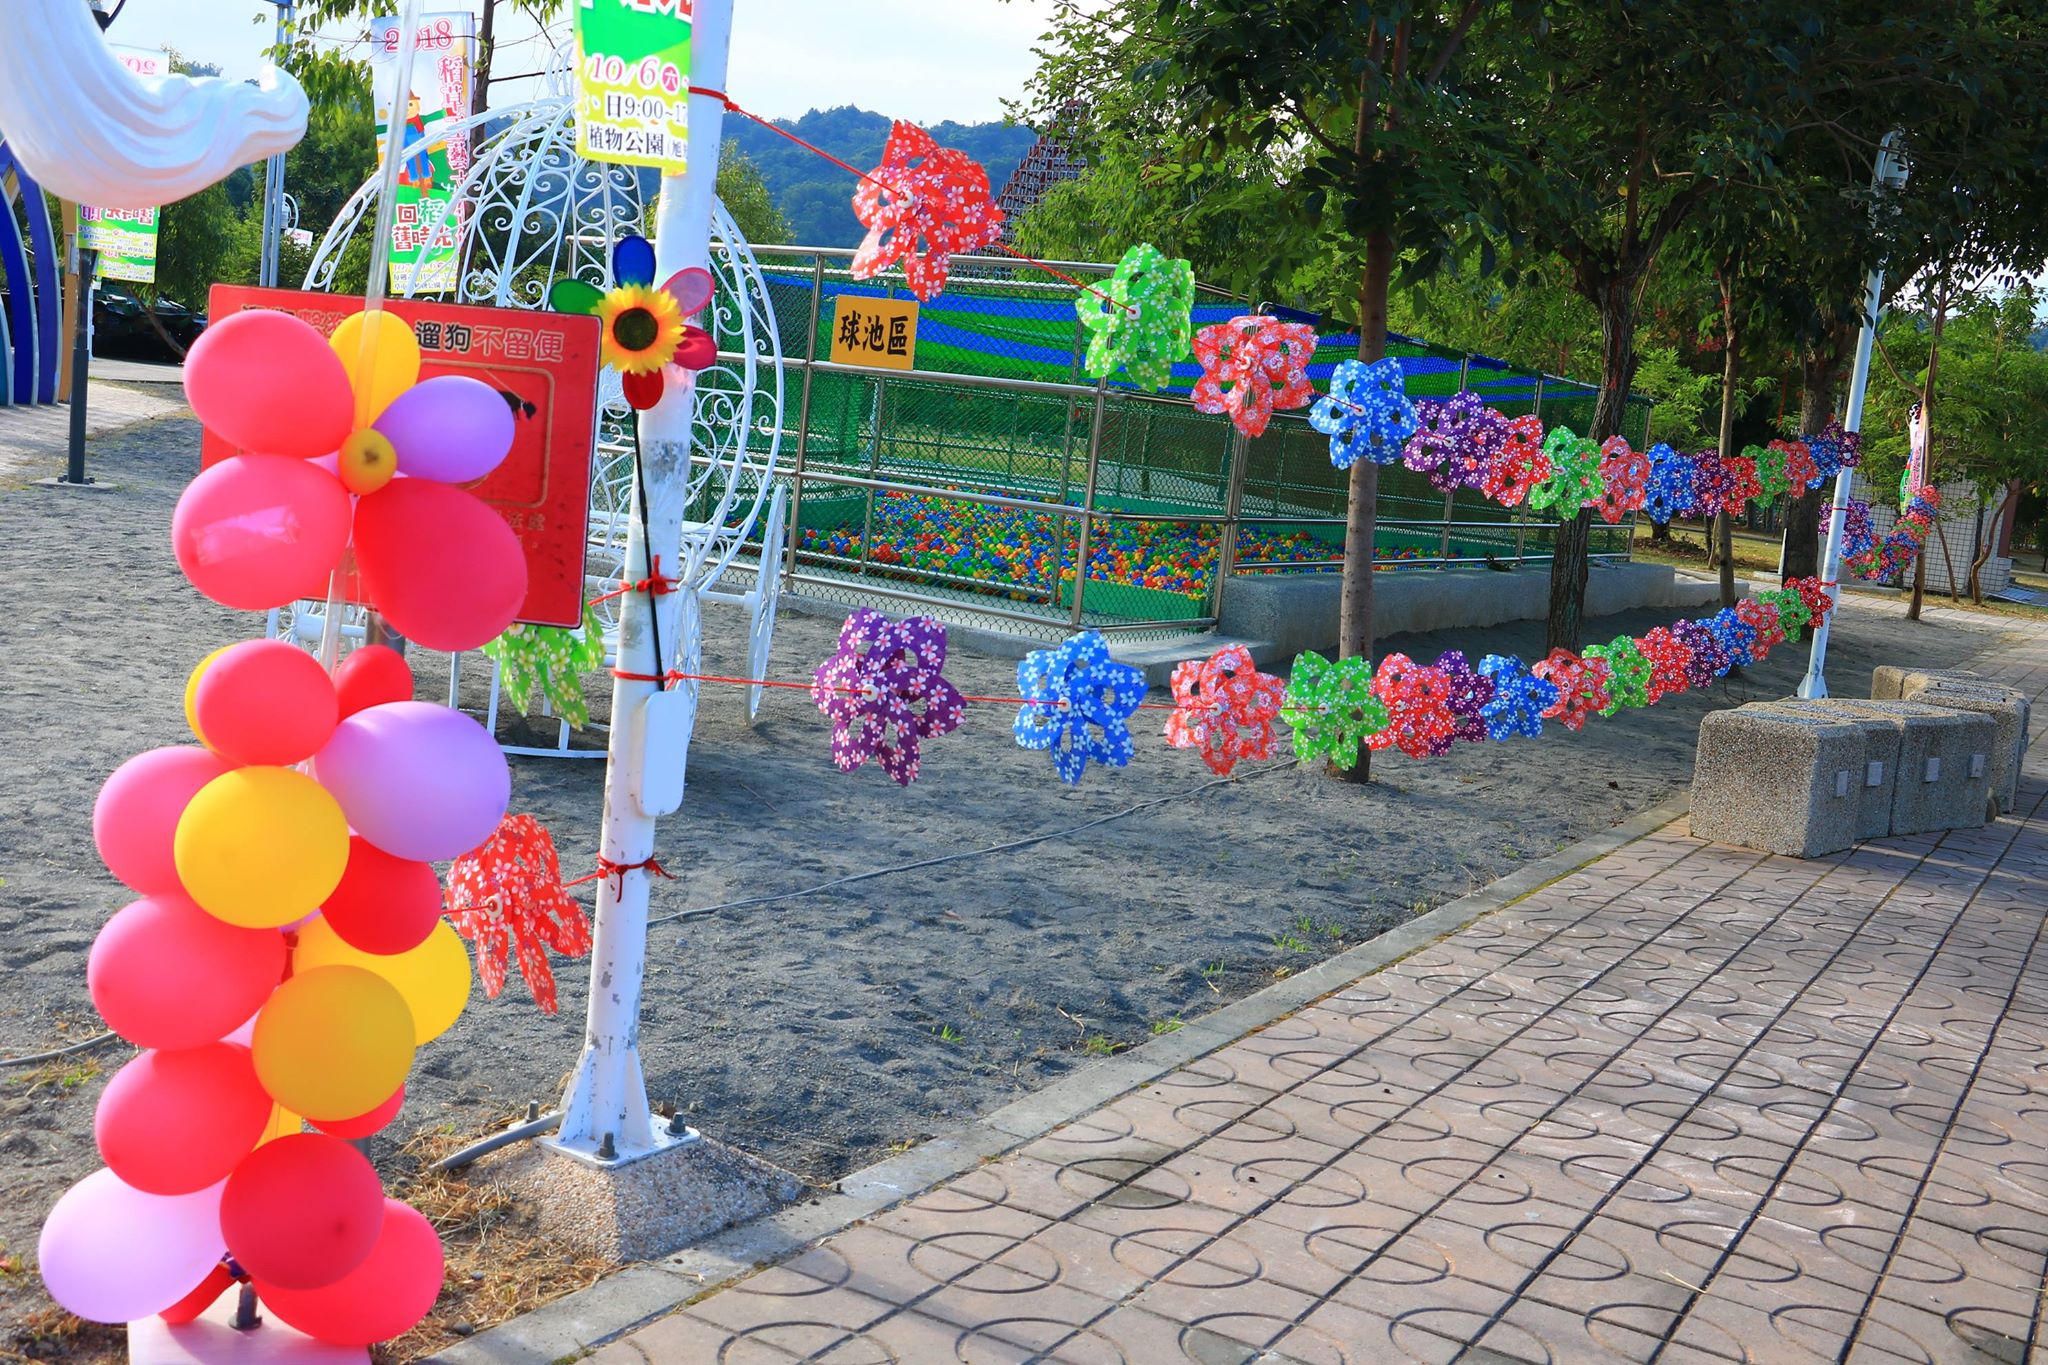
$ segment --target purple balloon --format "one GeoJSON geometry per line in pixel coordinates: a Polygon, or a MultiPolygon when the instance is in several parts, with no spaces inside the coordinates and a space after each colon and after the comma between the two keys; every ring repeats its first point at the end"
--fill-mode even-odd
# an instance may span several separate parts
{"type": "Polygon", "coordinates": [[[87,1321],[114,1324],[140,1320],[174,1305],[197,1288],[226,1251],[218,1217],[225,1181],[194,1193],[172,1196],[149,1195],[126,1185],[110,1170],[99,1169],[77,1183],[61,1197],[44,1222],[38,1245],[39,1270],[50,1295],[61,1306],[87,1321]]]}
{"type": "Polygon", "coordinates": [[[467,483],[489,473],[505,459],[515,436],[515,422],[506,397],[488,385],[468,376],[451,375],[427,379],[398,396],[372,425],[394,445],[400,473],[452,484],[467,483]]]}
{"type": "Polygon", "coordinates": [[[510,803],[510,773],[502,752],[481,725],[462,713],[437,704],[407,701],[368,707],[344,720],[314,760],[314,776],[339,803],[354,831],[385,852],[399,858],[430,863],[455,858],[477,847],[493,833],[510,803]]]}

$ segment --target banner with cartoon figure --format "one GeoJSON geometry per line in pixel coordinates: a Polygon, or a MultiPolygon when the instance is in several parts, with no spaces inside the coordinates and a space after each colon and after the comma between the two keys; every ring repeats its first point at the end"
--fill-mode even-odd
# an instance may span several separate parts
{"type": "Polygon", "coordinates": [[[470,13],[426,13],[420,20],[409,90],[400,98],[396,89],[400,27],[395,17],[376,18],[371,24],[373,84],[380,161],[395,105],[403,124],[403,155],[394,202],[389,288],[396,294],[453,293],[459,281],[459,240],[466,207],[455,203],[454,187],[470,164],[470,143],[466,132],[441,137],[440,125],[467,117],[470,107],[475,18],[470,13]]]}

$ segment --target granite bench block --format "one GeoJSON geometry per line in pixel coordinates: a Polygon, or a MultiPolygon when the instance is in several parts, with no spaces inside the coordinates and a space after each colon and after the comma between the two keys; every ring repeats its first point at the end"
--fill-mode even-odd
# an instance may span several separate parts
{"type": "Polygon", "coordinates": [[[1898,725],[1901,743],[1890,833],[1902,835],[1982,826],[1989,798],[1990,757],[1996,741],[1996,725],[1989,717],[1919,702],[1884,700],[1858,701],[1843,699],[1840,704],[1847,710],[1893,720],[1898,725]]]}
{"type": "Polygon", "coordinates": [[[1836,699],[1791,699],[1761,704],[1766,708],[1853,725],[1864,735],[1864,748],[1861,766],[1852,773],[1851,785],[1858,807],[1855,836],[1859,840],[1882,838],[1890,834],[1901,748],[1902,727],[1893,720],[1846,709],[1836,699]]]}
{"type": "Polygon", "coordinates": [[[1753,704],[1709,714],[1702,719],[1692,790],[1691,831],[1699,838],[1804,858],[1819,857],[1851,847],[1856,839],[1860,801],[1857,784],[1862,774],[1868,742],[1865,729],[1854,724],[1753,704]]]}
{"type": "Polygon", "coordinates": [[[1880,665],[1873,669],[1870,700],[1906,700],[1912,698],[1907,689],[1908,681],[1915,682],[1914,690],[1918,690],[1932,680],[1950,679],[1980,683],[1986,681],[1978,675],[1964,670],[1923,669],[1907,666],[1880,665]]]}
{"type": "Polygon", "coordinates": [[[2022,692],[1994,683],[1960,677],[1932,677],[1922,674],[1905,679],[1904,699],[1989,716],[1998,728],[1989,763],[1989,786],[1992,816],[2012,810],[2016,804],[2019,775],[2029,738],[2030,702],[2022,692]]]}

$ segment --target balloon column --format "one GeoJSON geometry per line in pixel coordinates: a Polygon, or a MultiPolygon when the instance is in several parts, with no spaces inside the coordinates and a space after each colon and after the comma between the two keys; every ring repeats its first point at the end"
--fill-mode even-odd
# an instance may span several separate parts
{"type": "MultiPolygon", "coordinates": [[[[357,1347],[404,1333],[425,1315],[439,1293],[444,1266],[437,1235],[418,1212],[385,1196],[373,1166],[348,1140],[370,1136],[397,1116],[415,1051],[452,1025],[468,997],[471,970],[430,863],[460,856],[490,837],[506,810],[511,778],[501,753],[479,724],[446,707],[417,702],[404,658],[379,644],[354,649],[333,673],[288,642],[252,639],[216,650],[191,674],[184,710],[197,744],[148,751],[121,765],[103,787],[93,814],[94,839],[109,870],[140,898],[111,917],[89,954],[89,991],[110,1027],[143,1050],[105,1087],[94,1134],[106,1164],[60,1198],[40,1234],[40,1273],[58,1304],[95,1322],[193,1318],[236,1279],[247,1279],[275,1317],[321,1341],[357,1347]]],[[[286,313],[246,312],[217,322],[189,354],[187,392],[200,419],[244,452],[204,470],[181,496],[172,527],[178,561],[197,589],[218,602],[254,611],[324,592],[355,547],[366,597],[406,636],[448,650],[479,646],[508,625],[524,594],[524,562],[505,522],[457,483],[484,475],[504,457],[512,436],[506,404],[484,384],[465,378],[419,379],[419,348],[402,322],[382,312],[345,322],[332,344],[286,313]]]]}

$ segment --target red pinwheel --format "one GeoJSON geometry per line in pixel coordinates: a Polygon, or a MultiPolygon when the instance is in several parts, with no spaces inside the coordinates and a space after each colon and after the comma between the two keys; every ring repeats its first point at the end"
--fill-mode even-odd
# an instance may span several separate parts
{"type": "Polygon", "coordinates": [[[1540,418],[1526,414],[1508,422],[1508,436],[1499,458],[1487,467],[1481,487],[1488,497],[1505,506],[1517,506],[1525,501],[1531,489],[1550,474],[1552,461],[1543,448],[1545,432],[1540,418]]]}
{"type": "Polygon", "coordinates": [[[1370,749],[1396,747],[1412,758],[1428,757],[1456,732],[1458,718],[1451,712],[1446,681],[1437,669],[1418,665],[1407,655],[1395,652],[1382,660],[1373,680],[1372,691],[1387,708],[1391,718],[1386,728],[1367,738],[1370,749]]]}
{"type": "Polygon", "coordinates": [[[1193,339],[1193,350],[1203,370],[1190,395],[1197,412],[1230,414],[1236,428],[1249,439],[1263,434],[1275,410],[1305,406],[1316,397],[1305,368],[1318,343],[1312,326],[1259,315],[1245,315],[1201,329],[1193,339]]]}
{"type": "Polygon", "coordinates": [[[1692,659],[1692,651],[1666,627],[1658,626],[1637,640],[1638,650],[1653,666],[1647,689],[1648,700],[1653,705],[1664,696],[1684,693],[1690,686],[1688,672],[1692,659]]]}
{"type": "Polygon", "coordinates": [[[1749,597],[1737,603],[1735,609],[1738,619],[1757,631],[1753,651],[1756,658],[1761,660],[1770,649],[1785,642],[1786,636],[1776,604],[1749,597]]]}
{"type": "Polygon", "coordinates": [[[862,181],[853,198],[854,213],[868,231],[852,262],[852,274],[859,279],[871,278],[900,263],[911,292],[923,302],[945,289],[951,255],[975,250],[998,240],[1004,215],[992,198],[985,169],[961,152],[943,147],[916,125],[895,121],[880,165],[862,181]]]}
{"type": "Polygon", "coordinates": [[[538,1006],[546,1015],[558,1012],[556,988],[547,950],[574,958],[591,951],[591,929],[580,905],[564,890],[556,848],[547,830],[531,814],[508,815],[485,843],[451,863],[446,890],[447,915],[459,934],[477,943],[476,964],[488,998],[495,998],[507,983],[508,951],[516,954],[519,967],[538,1006]]]}
{"type": "Polygon", "coordinates": [[[1552,684],[1557,689],[1558,699],[1540,713],[1541,719],[1555,719],[1572,731],[1581,730],[1588,716],[1608,706],[1611,700],[1607,687],[1612,668],[1604,659],[1583,657],[1561,647],[1554,648],[1546,658],[1533,664],[1529,671],[1536,677],[1552,684]]]}
{"type": "Polygon", "coordinates": [[[1274,723],[1283,702],[1284,684],[1280,678],[1259,671],[1244,645],[1227,645],[1205,660],[1186,660],[1175,667],[1170,682],[1177,707],[1165,722],[1164,736],[1173,747],[1198,749],[1207,767],[1226,777],[1240,760],[1271,758],[1275,745],[1274,723]]]}
{"type": "Polygon", "coordinates": [[[1650,467],[1649,456],[1631,450],[1625,438],[1616,435],[1601,445],[1601,460],[1598,471],[1603,490],[1595,505],[1602,519],[1609,524],[1619,524],[1627,514],[1644,506],[1650,467]]]}
{"type": "Polygon", "coordinates": [[[1811,625],[1818,627],[1835,605],[1828,589],[1818,577],[1806,577],[1794,580],[1786,585],[1796,591],[1811,615],[1811,625]]]}
{"type": "Polygon", "coordinates": [[[1821,473],[1805,442],[1773,440],[1767,444],[1770,449],[1784,452],[1785,458],[1785,479],[1790,489],[1800,490],[1808,487],[1821,478],[1821,473]]]}

